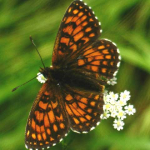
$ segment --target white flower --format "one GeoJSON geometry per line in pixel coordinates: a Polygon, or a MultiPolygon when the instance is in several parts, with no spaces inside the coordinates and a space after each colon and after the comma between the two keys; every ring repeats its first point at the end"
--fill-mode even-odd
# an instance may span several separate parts
{"type": "Polygon", "coordinates": [[[103,108],[104,112],[106,109],[107,111],[111,109],[111,105],[112,104],[108,103],[104,105],[103,104],[103,108]]]}
{"type": "Polygon", "coordinates": [[[114,77],[113,78],[108,80],[107,83],[107,84],[112,85],[118,84],[117,83],[117,79],[118,78],[114,77]]]}
{"type": "Polygon", "coordinates": [[[126,101],[130,100],[130,92],[126,90],[123,92],[121,92],[120,96],[120,100],[125,100],[126,101]]]}
{"type": "Polygon", "coordinates": [[[123,108],[118,102],[118,100],[115,105],[115,109],[116,111],[120,111],[124,109],[123,108]]]}
{"type": "Polygon", "coordinates": [[[99,117],[102,119],[109,119],[107,118],[111,117],[115,119],[113,124],[114,128],[118,130],[119,131],[123,129],[124,123],[123,121],[126,117],[126,115],[133,115],[136,111],[134,107],[132,106],[134,105],[128,105],[127,107],[127,101],[130,100],[130,92],[126,90],[123,93],[122,91],[119,98],[119,95],[117,93],[105,91],[104,94],[104,100],[103,111],[104,111],[102,115],[99,117]]]}
{"type": "Polygon", "coordinates": [[[48,80],[42,75],[44,74],[38,73],[37,74],[37,79],[40,83],[44,83],[48,80]]]}
{"type": "Polygon", "coordinates": [[[125,106],[125,112],[129,115],[133,115],[136,111],[136,109],[132,106],[134,105],[127,105],[129,106],[125,106]]]}
{"type": "Polygon", "coordinates": [[[118,119],[119,120],[115,119],[114,122],[113,126],[115,126],[113,127],[119,131],[123,129],[124,123],[122,120],[118,119]]]}
{"type": "Polygon", "coordinates": [[[108,95],[108,90],[105,89],[104,91],[104,95],[108,95]]]}
{"type": "Polygon", "coordinates": [[[114,92],[109,92],[110,99],[110,103],[113,104],[115,104],[117,99],[118,99],[118,94],[114,94],[114,92]]]}
{"type": "Polygon", "coordinates": [[[110,101],[110,95],[104,95],[104,101],[105,103],[109,103],[110,101]]]}
{"type": "Polygon", "coordinates": [[[115,118],[117,116],[117,112],[114,108],[113,112],[112,110],[110,116],[111,114],[111,117],[115,118]]]}
{"type": "Polygon", "coordinates": [[[120,99],[117,103],[117,105],[124,106],[127,104],[127,101],[123,99],[120,99]]]}
{"type": "Polygon", "coordinates": [[[102,113],[100,117],[101,119],[105,119],[109,118],[110,115],[108,111],[104,111],[103,114],[102,113]]]}
{"type": "Polygon", "coordinates": [[[122,120],[126,118],[126,114],[125,111],[121,110],[120,110],[117,115],[118,118],[122,120]]]}

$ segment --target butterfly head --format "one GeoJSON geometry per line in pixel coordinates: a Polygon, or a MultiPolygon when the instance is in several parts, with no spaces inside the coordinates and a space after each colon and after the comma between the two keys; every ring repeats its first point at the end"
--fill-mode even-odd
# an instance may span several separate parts
{"type": "Polygon", "coordinates": [[[48,78],[48,77],[50,74],[50,68],[48,67],[44,67],[46,68],[40,68],[39,72],[42,74],[44,74],[42,75],[46,78],[48,78]]]}

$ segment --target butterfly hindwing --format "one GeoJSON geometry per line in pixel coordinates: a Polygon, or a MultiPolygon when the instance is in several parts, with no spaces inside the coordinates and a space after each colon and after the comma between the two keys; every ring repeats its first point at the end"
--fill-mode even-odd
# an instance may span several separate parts
{"type": "Polygon", "coordinates": [[[53,53],[52,62],[53,66],[55,66],[59,65],[63,66],[70,62],[72,58],[70,57],[73,55],[74,55],[80,51],[85,48],[92,43],[100,36],[101,32],[99,22],[95,16],[93,12],[84,2],[77,0],[75,1],[73,1],[67,10],[63,18],[57,35],[53,53]]]}
{"type": "Polygon", "coordinates": [[[95,128],[95,126],[99,124],[100,122],[100,116],[103,112],[103,93],[99,92],[91,91],[87,91],[83,89],[72,87],[71,87],[67,85],[63,87],[65,104],[65,108],[69,117],[70,122],[70,126],[73,131],[80,133],[86,133],[91,130],[95,128]]]}
{"type": "Polygon", "coordinates": [[[47,148],[54,145],[60,141],[62,140],[62,139],[67,133],[69,129],[69,124],[68,119],[64,110],[62,103],[62,95],[59,89],[54,85],[52,81],[50,83],[46,82],[42,87],[32,107],[28,120],[26,128],[25,141],[26,146],[27,148],[38,149],[47,148]]]}

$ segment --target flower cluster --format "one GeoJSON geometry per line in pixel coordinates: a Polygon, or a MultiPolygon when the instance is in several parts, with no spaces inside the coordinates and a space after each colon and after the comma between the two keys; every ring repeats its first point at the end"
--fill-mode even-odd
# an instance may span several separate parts
{"type": "Polygon", "coordinates": [[[37,80],[41,83],[45,83],[47,79],[43,76],[43,73],[42,75],[39,71],[39,73],[37,73],[37,80]]]}
{"type": "Polygon", "coordinates": [[[123,93],[122,91],[119,97],[119,95],[114,93],[115,92],[109,92],[108,94],[107,90],[104,94],[104,102],[103,111],[104,111],[102,115],[101,114],[101,119],[108,119],[110,117],[115,118],[114,121],[113,125],[115,129],[119,130],[118,131],[122,130],[125,123],[124,122],[125,117],[126,119],[126,115],[133,115],[136,111],[136,110],[133,105],[127,105],[127,103],[130,99],[130,92],[126,90],[123,93]]]}
{"type": "Polygon", "coordinates": [[[107,80],[107,84],[109,85],[113,85],[117,84],[117,78],[115,76],[111,79],[107,80]]]}

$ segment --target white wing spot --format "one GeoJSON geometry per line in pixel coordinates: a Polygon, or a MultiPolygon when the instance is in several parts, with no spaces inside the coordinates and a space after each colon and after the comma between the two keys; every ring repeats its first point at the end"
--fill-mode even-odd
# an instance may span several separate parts
{"type": "Polygon", "coordinates": [[[119,49],[117,47],[117,52],[120,53],[119,49]]]}
{"type": "Polygon", "coordinates": [[[88,8],[91,9],[91,7],[88,8]]]}
{"type": "Polygon", "coordinates": [[[98,20],[98,17],[96,15],[95,18],[96,19],[98,20]]]}
{"type": "Polygon", "coordinates": [[[87,5],[87,3],[84,3],[84,5],[87,5]]]}
{"type": "Polygon", "coordinates": [[[100,33],[102,33],[102,29],[100,29],[100,33]]]}
{"type": "Polygon", "coordinates": [[[115,46],[117,46],[116,43],[112,42],[115,46]]]}
{"type": "Polygon", "coordinates": [[[118,59],[121,60],[121,56],[119,55],[118,59]]]}
{"type": "Polygon", "coordinates": [[[116,75],[118,71],[115,71],[113,75],[113,76],[117,76],[116,75]]]}
{"type": "Polygon", "coordinates": [[[71,128],[72,131],[80,134],[80,132],[75,130],[71,128]]]}
{"type": "Polygon", "coordinates": [[[85,134],[89,132],[85,131],[84,131],[81,133],[85,133],[85,134]]]}
{"type": "Polygon", "coordinates": [[[104,40],[111,42],[110,40],[105,38],[104,40]]]}
{"type": "Polygon", "coordinates": [[[89,130],[91,131],[95,129],[95,127],[93,127],[89,130]]]}
{"type": "Polygon", "coordinates": [[[100,123],[101,122],[97,122],[97,127],[100,123]]]}
{"type": "Polygon", "coordinates": [[[26,149],[28,149],[28,146],[25,144],[26,149]]]}
{"type": "Polygon", "coordinates": [[[120,66],[120,62],[118,62],[117,65],[118,68],[120,66]]]}
{"type": "Polygon", "coordinates": [[[101,25],[101,22],[99,22],[99,25],[101,25]]]}
{"type": "Polygon", "coordinates": [[[55,144],[57,143],[53,143],[53,146],[57,145],[55,144]]]}
{"type": "Polygon", "coordinates": [[[61,137],[60,142],[63,140],[61,137]]]}

